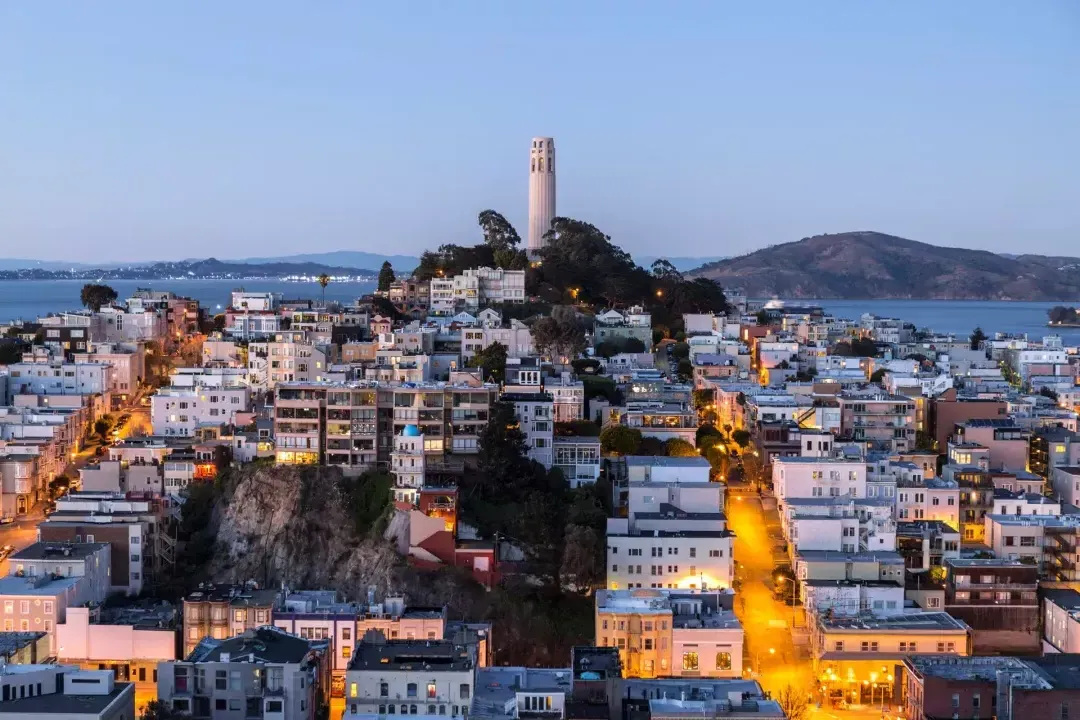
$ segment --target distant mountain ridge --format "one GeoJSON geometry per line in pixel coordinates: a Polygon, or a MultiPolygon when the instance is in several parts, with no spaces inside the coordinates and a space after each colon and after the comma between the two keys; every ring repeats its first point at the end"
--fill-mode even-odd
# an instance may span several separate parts
{"type": "Polygon", "coordinates": [[[872,231],[859,231],[815,236],[758,250],[749,254],[703,265],[686,274],[692,277],[705,277],[718,281],[723,287],[740,288],[751,297],[867,299],[932,299],[965,300],[1074,301],[1080,297],[1080,258],[1031,255],[1005,256],[985,251],[937,246],[872,231]]]}
{"type": "Polygon", "coordinates": [[[121,267],[87,267],[59,270],[49,270],[41,268],[27,268],[15,270],[0,270],[0,280],[62,280],[155,280],[175,278],[208,279],[244,279],[257,278],[278,279],[299,276],[313,277],[321,274],[370,280],[377,276],[377,269],[329,265],[311,262],[287,263],[283,262],[247,263],[209,259],[154,263],[121,267]]]}
{"type": "MultiPolygon", "coordinates": [[[[315,264],[329,267],[363,269],[377,271],[384,261],[390,261],[397,272],[411,272],[419,263],[419,258],[405,255],[386,255],[357,251],[338,251],[271,257],[256,257],[219,261],[229,264],[265,265],[282,264],[315,264]]],[[[114,261],[91,263],[83,263],[63,261],[53,261],[19,258],[0,258],[0,271],[33,269],[54,271],[106,269],[139,267],[178,262],[194,263],[203,262],[201,258],[186,258],[180,261],[114,261]]]]}
{"type": "Polygon", "coordinates": [[[727,259],[727,256],[702,256],[698,257],[686,256],[659,256],[636,256],[634,259],[637,264],[648,270],[654,262],[659,259],[664,259],[671,263],[679,272],[684,272],[692,270],[706,264],[727,259]]]}

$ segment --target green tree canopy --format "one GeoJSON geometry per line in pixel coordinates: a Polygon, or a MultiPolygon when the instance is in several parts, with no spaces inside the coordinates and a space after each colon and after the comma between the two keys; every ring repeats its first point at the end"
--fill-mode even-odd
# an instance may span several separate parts
{"type": "Polygon", "coordinates": [[[508,354],[508,347],[498,342],[494,342],[473,355],[469,360],[469,366],[480,368],[484,371],[484,378],[500,384],[504,380],[508,354]]]}
{"type": "Polygon", "coordinates": [[[976,327],[971,334],[969,338],[970,344],[970,348],[973,350],[978,350],[981,346],[988,338],[987,336],[981,327],[976,327]]]}
{"type": "Polygon", "coordinates": [[[531,327],[534,345],[539,352],[553,359],[565,357],[572,361],[585,350],[586,342],[584,327],[577,317],[575,309],[557,305],[550,316],[537,319],[531,327]]]}
{"type": "Polygon", "coordinates": [[[80,296],[82,304],[94,312],[98,312],[102,307],[117,300],[118,294],[114,289],[107,285],[101,284],[89,283],[84,285],[81,291],[80,296]]]}
{"type": "Polygon", "coordinates": [[[384,293],[389,291],[391,284],[396,281],[395,273],[389,261],[384,261],[378,275],[378,291],[384,293]]]}
{"type": "Polygon", "coordinates": [[[749,445],[751,437],[749,432],[744,429],[734,430],[732,434],[732,440],[741,448],[745,448],[749,445]]]}
{"type": "Polygon", "coordinates": [[[671,438],[665,442],[665,454],[670,457],[694,457],[699,455],[697,449],[689,442],[681,438],[671,438]]]}
{"type": "Polygon", "coordinates": [[[612,453],[624,456],[637,454],[642,442],[642,435],[640,430],[622,425],[612,425],[603,429],[600,434],[601,450],[606,453],[612,453]]]}

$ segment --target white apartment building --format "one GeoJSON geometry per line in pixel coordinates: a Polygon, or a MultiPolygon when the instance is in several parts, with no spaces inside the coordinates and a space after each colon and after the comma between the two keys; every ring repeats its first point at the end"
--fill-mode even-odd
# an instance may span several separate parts
{"type": "Polygon", "coordinates": [[[256,389],[273,390],[279,382],[307,381],[321,381],[326,379],[332,357],[327,346],[311,344],[300,335],[291,333],[251,342],[248,349],[248,373],[249,383],[256,389]]]}
{"type": "Polygon", "coordinates": [[[521,430],[524,434],[529,448],[529,457],[550,469],[553,463],[554,425],[553,420],[553,400],[550,394],[543,392],[514,392],[501,395],[503,401],[511,402],[514,406],[521,430]]]}
{"type": "Polygon", "coordinates": [[[242,289],[231,291],[230,300],[230,309],[237,312],[250,311],[254,312],[265,311],[275,311],[278,306],[278,296],[271,292],[248,292],[242,289]]]}
{"type": "Polygon", "coordinates": [[[497,342],[501,344],[507,348],[507,356],[513,358],[523,358],[537,355],[530,328],[516,319],[512,319],[507,327],[488,327],[484,326],[464,327],[460,329],[461,341],[461,355],[463,365],[467,363],[474,355],[497,342]]]}
{"type": "Polygon", "coordinates": [[[189,388],[169,387],[158,390],[151,398],[151,418],[154,435],[192,437],[200,426],[215,426],[235,423],[236,414],[250,411],[250,390],[246,387],[195,387],[189,388]]]}
{"type": "Polygon", "coordinates": [[[793,554],[808,551],[828,551],[850,553],[865,551],[891,551],[896,549],[896,526],[891,499],[885,498],[852,498],[848,496],[839,497],[791,498],[786,501],[781,519],[785,536],[789,541],[789,549],[793,554]]]}
{"type": "Polygon", "coordinates": [[[1080,593],[1073,589],[1043,589],[1043,640],[1044,654],[1055,653],[1080,653],[1080,593]]]}
{"type": "Polygon", "coordinates": [[[554,422],[570,422],[583,419],[585,399],[584,385],[582,381],[573,379],[570,373],[564,372],[560,377],[547,379],[544,383],[544,390],[552,396],[554,404],[554,422]]]}
{"type": "Polygon", "coordinates": [[[360,642],[346,673],[346,716],[389,715],[391,706],[396,714],[409,715],[446,716],[457,718],[470,715],[475,694],[476,671],[474,662],[466,647],[442,640],[388,640],[377,642],[360,642]]]}
{"type": "Polygon", "coordinates": [[[432,315],[441,316],[454,314],[456,307],[453,278],[432,278],[430,282],[429,297],[429,311],[432,315]]]}
{"type": "Polygon", "coordinates": [[[143,310],[130,312],[124,309],[115,307],[103,307],[95,316],[95,321],[90,325],[91,333],[90,339],[94,342],[115,343],[147,342],[161,340],[167,337],[169,331],[167,313],[160,310],[143,310]]]}
{"type": "Polygon", "coordinates": [[[908,482],[898,484],[896,491],[896,517],[899,522],[930,520],[940,521],[956,529],[960,529],[960,490],[957,481],[940,478],[930,478],[920,483],[908,482]]]}
{"type": "Polygon", "coordinates": [[[108,390],[117,398],[135,393],[146,376],[145,365],[145,346],[142,342],[141,343],[93,344],[89,352],[73,354],[72,358],[75,363],[100,363],[109,365],[108,376],[108,390]]]}
{"type": "Polygon", "coordinates": [[[553,465],[561,470],[572,489],[581,485],[594,483],[599,478],[601,463],[601,448],[599,438],[592,437],[558,436],[553,439],[553,465]]]}
{"type": "Polygon", "coordinates": [[[264,338],[275,334],[282,330],[282,317],[273,311],[235,311],[231,310],[227,315],[227,322],[223,330],[226,335],[235,338],[249,340],[264,338]]]}
{"type": "Polygon", "coordinates": [[[425,469],[424,438],[417,425],[410,424],[405,426],[402,432],[394,438],[394,450],[391,454],[391,471],[395,478],[394,495],[395,501],[415,505],[418,492],[424,487],[425,469]]]}
{"type": "Polygon", "coordinates": [[[68,362],[60,360],[50,360],[42,362],[25,362],[15,363],[8,366],[8,393],[12,396],[23,394],[58,395],[77,395],[108,394],[110,387],[110,375],[111,365],[99,362],[68,362]]]}
{"type": "Polygon", "coordinates": [[[726,518],[723,512],[723,485],[706,481],[645,482],[630,480],[628,484],[627,517],[609,518],[607,525],[607,586],[609,590],[632,589],[671,589],[698,590],[731,588],[734,576],[733,535],[726,529],[726,518]]]}
{"type": "Polygon", "coordinates": [[[865,461],[815,457],[777,457],[773,464],[773,483],[776,496],[782,505],[789,498],[842,497],[865,498],[867,470],[865,461]]]}
{"type": "Polygon", "coordinates": [[[869,614],[876,618],[900,615],[905,612],[905,588],[900,584],[884,581],[856,581],[808,580],[801,583],[802,597],[808,617],[831,611],[834,616],[856,616],[869,614]]]}
{"type": "Polygon", "coordinates": [[[466,270],[461,274],[453,278],[454,302],[471,311],[481,306],[505,303],[522,303],[526,300],[525,287],[525,270],[506,270],[499,268],[480,267],[466,270]]]}

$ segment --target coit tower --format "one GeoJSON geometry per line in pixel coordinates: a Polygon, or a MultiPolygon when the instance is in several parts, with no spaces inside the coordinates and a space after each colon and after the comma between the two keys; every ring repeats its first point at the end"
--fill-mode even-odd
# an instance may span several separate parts
{"type": "Polygon", "coordinates": [[[529,258],[536,258],[538,252],[545,244],[544,235],[549,230],[556,211],[555,154],[553,137],[537,137],[532,140],[530,157],[529,192],[529,223],[527,243],[527,250],[529,258]]]}

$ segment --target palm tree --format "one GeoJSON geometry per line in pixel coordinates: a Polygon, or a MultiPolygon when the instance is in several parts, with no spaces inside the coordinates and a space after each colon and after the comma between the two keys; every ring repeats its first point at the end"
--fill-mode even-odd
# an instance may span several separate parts
{"type": "Polygon", "coordinates": [[[325,292],[326,288],[331,281],[331,278],[328,274],[324,273],[317,277],[317,281],[320,286],[322,290],[322,304],[325,308],[325,292]]]}

